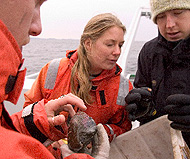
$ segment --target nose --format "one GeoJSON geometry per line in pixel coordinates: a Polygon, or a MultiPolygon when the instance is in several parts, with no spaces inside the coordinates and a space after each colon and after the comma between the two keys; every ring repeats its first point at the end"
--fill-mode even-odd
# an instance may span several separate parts
{"type": "Polygon", "coordinates": [[[168,15],[167,18],[166,22],[166,26],[167,28],[171,28],[175,26],[175,19],[170,15],[168,15]]]}
{"type": "Polygon", "coordinates": [[[34,12],[34,13],[31,25],[29,32],[30,35],[34,36],[38,36],[42,31],[41,19],[40,14],[40,9],[37,10],[37,8],[34,12]]]}
{"type": "Polygon", "coordinates": [[[118,55],[122,54],[121,53],[121,47],[118,45],[117,44],[114,50],[113,54],[118,55]]]}

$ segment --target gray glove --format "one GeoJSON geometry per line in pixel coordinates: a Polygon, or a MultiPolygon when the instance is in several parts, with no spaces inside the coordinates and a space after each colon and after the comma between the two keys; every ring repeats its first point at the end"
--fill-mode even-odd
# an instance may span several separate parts
{"type": "Polygon", "coordinates": [[[125,98],[126,105],[126,109],[129,113],[129,118],[132,122],[133,121],[137,120],[141,118],[146,118],[148,116],[152,116],[156,114],[156,109],[155,111],[154,104],[152,98],[152,89],[147,87],[143,87],[139,88],[136,88],[131,90],[125,98]]]}

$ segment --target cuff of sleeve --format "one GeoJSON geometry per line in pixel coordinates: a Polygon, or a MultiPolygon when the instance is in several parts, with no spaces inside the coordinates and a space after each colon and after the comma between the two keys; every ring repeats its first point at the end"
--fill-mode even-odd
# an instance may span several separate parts
{"type": "MultiPolygon", "coordinates": [[[[64,132],[64,133],[57,129],[57,126],[50,126],[45,109],[45,106],[44,106],[47,102],[47,100],[43,100],[37,103],[38,104],[33,105],[33,108],[28,108],[29,109],[25,115],[27,114],[29,115],[24,117],[24,122],[26,119],[26,123],[25,125],[27,128],[30,134],[37,139],[43,143],[47,140],[47,138],[53,141],[57,141],[58,140],[66,137],[67,131],[68,127],[67,129],[66,123],[60,126],[63,128],[64,132]],[[33,132],[33,127],[35,128],[33,132]],[[32,111],[29,111],[30,110],[32,111]],[[32,128],[29,128],[30,127],[32,128]],[[42,135],[39,135],[40,134],[42,135]]],[[[27,107],[25,107],[26,108],[27,110],[27,107]]]]}
{"type": "Polygon", "coordinates": [[[111,126],[107,124],[105,124],[104,127],[107,132],[109,139],[110,143],[116,136],[116,134],[114,134],[114,132],[111,126]]]}
{"type": "Polygon", "coordinates": [[[24,108],[22,112],[22,118],[24,118],[24,123],[27,129],[31,136],[35,138],[41,142],[42,143],[43,143],[48,139],[38,128],[34,122],[34,107],[37,103],[37,102],[35,103],[30,105],[24,108]]]}

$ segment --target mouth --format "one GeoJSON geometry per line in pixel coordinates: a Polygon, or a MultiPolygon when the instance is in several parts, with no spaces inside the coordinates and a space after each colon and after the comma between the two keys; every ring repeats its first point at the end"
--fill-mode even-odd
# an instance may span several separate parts
{"type": "Polygon", "coordinates": [[[174,39],[178,39],[180,36],[180,32],[168,32],[167,34],[169,38],[174,39]]]}
{"type": "Polygon", "coordinates": [[[110,60],[111,63],[116,63],[118,61],[116,60],[110,60]]]}

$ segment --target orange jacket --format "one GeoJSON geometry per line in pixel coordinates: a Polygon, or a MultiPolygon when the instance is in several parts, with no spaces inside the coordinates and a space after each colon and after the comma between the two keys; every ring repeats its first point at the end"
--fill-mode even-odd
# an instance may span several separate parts
{"type": "MultiPolygon", "coordinates": [[[[114,137],[119,135],[131,129],[131,123],[128,119],[128,113],[125,111],[124,106],[125,104],[124,99],[128,92],[132,89],[132,85],[130,81],[121,76],[121,68],[117,65],[111,70],[105,70],[96,78],[92,79],[93,87],[90,93],[96,99],[94,103],[90,105],[86,104],[87,108],[85,112],[95,120],[96,124],[101,123],[103,124],[108,134],[111,141],[114,137]]],[[[56,59],[50,62],[43,67],[33,85],[31,89],[25,93],[25,106],[29,104],[40,100],[44,98],[48,100],[52,99],[56,99],[62,95],[67,94],[71,92],[70,81],[71,70],[73,66],[77,59],[77,53],[74,49],[74,51],[67,51],[67,57],[60,59],[56,59]]]]}
{"type": "Polygon", "coordinates": [[[50,127],[48,122],[46,113],[44,108],[45,100],[38,102],[38,104],[28,106],[23,110],[10,116],[9,115],[4,106],[3,101],[7,100],[15,104],[16,104],[24,83],[24,78],[26,70],[20,72],[19,70],[23,62],[21,52],[15,40],[11,34],[1,20],[0,21],[0,76],[1,80],[0,81],[0,148],[0,158],[7,159],[17,158],[20,159],[54,159],[54,157],[47,149],[43,144],[48,138],[52,140],[57,140],[66,136],[55,128],[50,127]],[[38,142],[39,139],[42,143],[38,142]],[[38,140],[34,139],[37,138],[38,140]]]}

